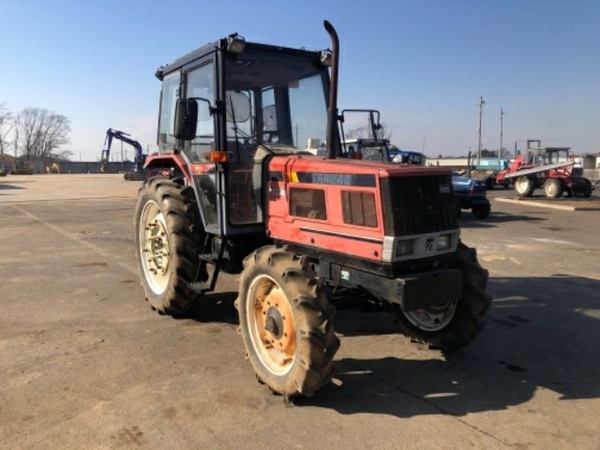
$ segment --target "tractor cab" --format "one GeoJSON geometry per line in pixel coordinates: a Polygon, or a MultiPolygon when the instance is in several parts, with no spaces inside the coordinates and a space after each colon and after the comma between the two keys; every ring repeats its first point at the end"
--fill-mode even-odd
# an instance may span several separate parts
{"type": "Polygon", "coordinates": [[[387,162],[391,160],[389,140],[382,137],[381,134],[382,127],[380,123],[380,112],[376,110],[366,109],[344,109],[338,117],[339,126],[342,137],[341,153],[339,156],[346,158],[373,161],[387,162]],[[344,130],[344,123],[348,120],[347,116],[351,114],[359,114],[362,118],[366,117],[369,126],[357,128],[360,133],[365,132],[366,136],[347,136],[344,130]]]}
{"type": "Polygon", "coordinates": [[[535,167],[550,164],[568,162],[571,160],[570,149],[569,147],[539,147],[537,148],[529,148],[525,156],[525,164],[531,165],[535,167]]]}
{"type": "Polygon", "coordinates": [[[390,155],[389,144],[387,140],[367,138],[359,138],[357,139],[348,139],[344,140],[342,150],[342,156],[352,159],[358,159],[374,161],[382,161],[386,162],[390,160],[390,155]]]}
{"type": "Polygon", "coordinates": [[[204,227],[207,232],[223,236],[264,231],[262,184],[266,176],[266,161],[273,155],[311,152],[312,144],[326,141],[327,113],[327,96],[329,92],[328,51],[316,52],[246,42],[237,33],[205,46],[158,70],[157,76],[162,82],[158,137],[159,153],[157,160],[167,155],[179,155],[180,174],[196,187],[204,227]]]}

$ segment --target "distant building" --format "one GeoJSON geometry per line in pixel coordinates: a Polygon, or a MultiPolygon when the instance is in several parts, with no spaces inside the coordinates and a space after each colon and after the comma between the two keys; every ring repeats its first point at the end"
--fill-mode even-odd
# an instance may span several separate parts
{"type": "Polygon", "coordinates": [[[589,179],[594,183],[600,182],[600,153],[593,155],[587,155],[583,156],[583,176],[589,179]]]}
{"type": "Polygon", "coordinates": [[[427,157],[427,166],[440,166],[449,167],[458,170],[467,168],[469,163],[467,158],[462,157],[458,158],[449,157],[435,158],[431,158],[427,157]]]}

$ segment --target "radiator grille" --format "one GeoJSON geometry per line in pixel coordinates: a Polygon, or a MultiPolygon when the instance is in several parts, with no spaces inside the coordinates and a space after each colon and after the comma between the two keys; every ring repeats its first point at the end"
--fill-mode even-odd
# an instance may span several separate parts
{"type": "Polygon", "coordinates": [[[458,228],[454,198],[451,190],[450,175],[431,175],[429,176],[411,176],[395,177],[390,180],[392,209],[395,235],[398,236],[428,233],[450,230],[458,228]]]}

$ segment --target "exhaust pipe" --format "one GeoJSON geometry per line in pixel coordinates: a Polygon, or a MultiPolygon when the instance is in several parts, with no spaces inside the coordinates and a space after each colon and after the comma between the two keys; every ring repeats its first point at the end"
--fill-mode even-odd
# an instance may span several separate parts
{"type": "Polygon", "coordinates": [[[324,22],[324,27],[330,36],[332,48],[331,76],[329,105],[328,112],[326,136],[326,159],[336,159],[335,150],[334,139],[338,139],[335,133],[338,117],[337,100],[339,53],[339,41],[337,33],[331,23],[326,20],[324,22]]]}

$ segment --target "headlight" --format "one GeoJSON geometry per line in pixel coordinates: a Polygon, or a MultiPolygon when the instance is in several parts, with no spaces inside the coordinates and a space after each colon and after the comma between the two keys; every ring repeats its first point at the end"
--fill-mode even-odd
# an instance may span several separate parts
{"type": "Polygon", "coordinates": [[[413,249],[413,245],[412,240],[404,240],[398,242],[396,248],[396,257],[404,256],[412,254],[413,249]]]}
{"type": "Polygon", "coordinates": [[[440,250],[444,250],[450,248],[451,242],[451,235],[447,234],[446,235],[442,235],[438,237],[437,245],[437,249],[440,250]]]}

